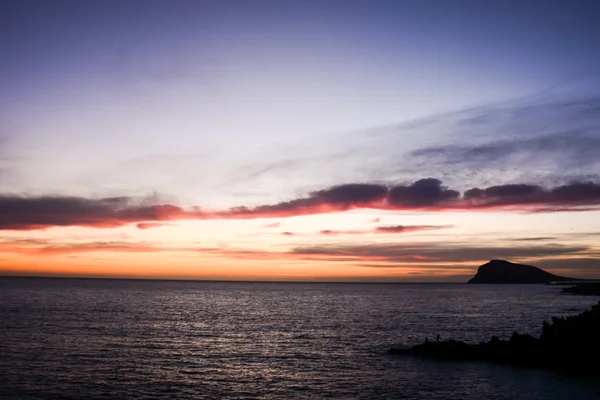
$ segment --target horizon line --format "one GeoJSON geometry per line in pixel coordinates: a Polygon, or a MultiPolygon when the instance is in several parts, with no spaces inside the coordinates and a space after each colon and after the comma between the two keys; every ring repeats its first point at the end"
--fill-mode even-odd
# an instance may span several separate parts
{"type": "Polygon", "coordinates": [[[0,279],[18,279],[22,278],[27,279],[52,279],[107,280],[139,281],[196,282],[219,283],[307,283],[311,284],[318,283],[328,284],[332,283],[339,284],[465,284],[468,282],[448,281],[380,281],[350,280],[346,281],[308,280],[251,280],[243,279],[239,280],[231,279],[201,279],[179,278],[165,278],[143,277],[106,277],[84,276],[62,276],[40,275],[0,275],[0,279]]]}

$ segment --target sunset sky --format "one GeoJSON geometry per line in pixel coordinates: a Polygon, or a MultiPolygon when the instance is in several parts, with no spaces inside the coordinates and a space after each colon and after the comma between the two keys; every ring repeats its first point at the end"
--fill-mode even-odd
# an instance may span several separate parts
{"type": "Polygon", "coordinates": [[[483,262],[496,257],[535,265],[560,275],[600,278],[600,2],[586,0],[498,1],[206,0],[131,0],[125,1],[3,0],[0,7],[0,275],[73,276],[237,280],[416,281],[466,281],[483,262]]]}

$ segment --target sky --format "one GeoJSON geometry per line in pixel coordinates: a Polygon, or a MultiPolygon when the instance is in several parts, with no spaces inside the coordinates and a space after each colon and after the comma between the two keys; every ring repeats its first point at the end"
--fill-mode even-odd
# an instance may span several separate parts
{"type": "Polygon", "coordinates": [[[5,0],[0,3],[0,271],[0,275],[103,277],[231,280],[412,282],[467,281],[485,261],[498,258],[540,266],[550,272],[571,277],[600,278],[600,3],[586,0],[515,1],[352,0],[220,1],[5,0]]]}

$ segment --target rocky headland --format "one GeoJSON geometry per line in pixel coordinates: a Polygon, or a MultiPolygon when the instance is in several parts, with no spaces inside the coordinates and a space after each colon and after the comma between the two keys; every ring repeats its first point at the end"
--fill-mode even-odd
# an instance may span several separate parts
{"type": "Polygon", "coordinates": [[[557,370],[569,373],[579,373],[600,375],[600,301],[589,310],[578,315],[564,318],[553,317],[550,323],[544,322],[541,336],[537,338],[529,334],[521,334],[514,332],[509,340],[502,340],[495,336],[486,342],[482,342],[478,344],[470,344],[454,340],[438,341],[427,341],[407,349],[393,348],[388,351],[393,354],[410,355],[428,357],[439,359],[463,361],[484,361],[519,366],[557,370]]]}
{"type": "Polygon", "coordinates": [[[534,266],[514,263],[504,260],[492,260],[478,268],[476,275],[467,282],[472,284],[476,283],[499,284],[522,284],[545,283],[560,281],[579,281],[579,279],[564,277],[552,274],[534,266]]]}

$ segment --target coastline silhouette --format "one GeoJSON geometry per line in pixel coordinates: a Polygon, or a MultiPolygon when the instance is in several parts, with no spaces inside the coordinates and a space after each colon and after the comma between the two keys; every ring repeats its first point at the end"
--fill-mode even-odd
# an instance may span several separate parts
{"type": "Polygon", "coordinates": [[[540,368],[570,373],[592,374],[600,376],[600,317],[600,301],[589,310],[578,315],[564,318],[553,317],[551,323],[544,322],[541,336],[537,338],[529,334],[520,334],[514,331],[509,340],[501,340],[496,335],[486,342],[482,342],[478,344],[469,344],[461,341],[449,340],[432,342],[427,340],[423,343],[406,349],[400,348],[391,348],[388,353],[402,355],[410,355],[457,361],[482,361],[505,364],[516,366],[540,368]]]}

